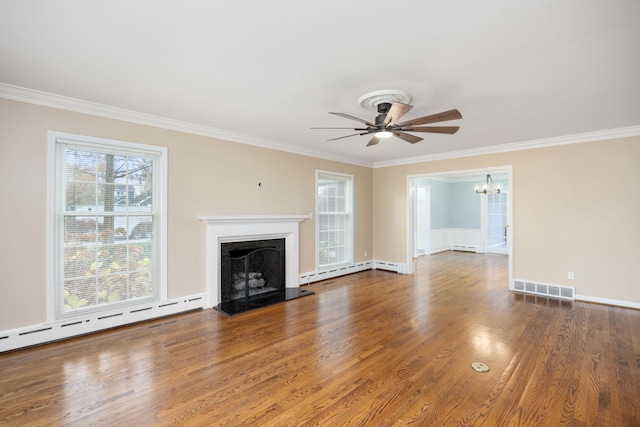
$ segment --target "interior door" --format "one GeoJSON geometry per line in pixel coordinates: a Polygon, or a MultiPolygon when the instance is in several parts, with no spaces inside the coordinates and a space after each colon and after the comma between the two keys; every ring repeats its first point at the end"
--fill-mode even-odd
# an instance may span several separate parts
{"type": "Polygon", "coordinates": [[[509,216],[509,193],[508,189],[503,189],[499,194],[483,194],[482,213],[483,251],[486,253],[508,254],[509,242],[510,237],[508,220],[509,216]]]}
{"type": "Polygon", "coordinates": [[[416,189],[416,243],[417,255],[430,254],[430,205],[430,189],[428,186],[421,184],[417,184],[416,189]]]}

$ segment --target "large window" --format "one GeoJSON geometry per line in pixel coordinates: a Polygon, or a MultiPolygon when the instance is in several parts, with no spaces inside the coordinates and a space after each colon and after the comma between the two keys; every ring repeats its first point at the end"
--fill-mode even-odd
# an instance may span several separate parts
{"type": "Polygon", "coordinates": [[[52,277],[49,293],[53,317],[57,319],[160,299],[166,296],[164,266],[165,251],[164,223],[167,152],[165,148],[56,133],[51,131],[49,141],[53,159],[52,212],[52,277]]]}
{"type": "Polygon", "coordinates": [[[334,173],[317,171],[317,226],[317,269],[323,269],[338,265],[351,263],[353,259],[353,176],[334,173]]]}

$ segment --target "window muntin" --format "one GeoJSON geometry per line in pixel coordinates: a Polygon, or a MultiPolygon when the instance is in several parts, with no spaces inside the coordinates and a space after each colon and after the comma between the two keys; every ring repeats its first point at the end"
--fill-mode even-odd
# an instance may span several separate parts
{"type": "Polygon", "coordinates": [[[507,245],[507,190],[497,194],[487,194],[487,246],[490,248],[505,248],[507,245]]]}
{"type": "Polygon", "coordinates": [[[317,172],[317,224],[317,269],[329,268],[333,266],[351,263],[353,259],[353,177],[349,175],[344,175],[325,172],[317,172]]]}
{"type": "Polygon", "coordinates": [[[166,251],[160,222],[166,185],[161,185],[166,167],[166,148],[88,138],[72,139],[54,136],[55,158],[54,213],[53,290],[50,294],[53,306],[53,314],[56,319],[159,299],[166,293],[166,280],[160,260],[166,251]]]}

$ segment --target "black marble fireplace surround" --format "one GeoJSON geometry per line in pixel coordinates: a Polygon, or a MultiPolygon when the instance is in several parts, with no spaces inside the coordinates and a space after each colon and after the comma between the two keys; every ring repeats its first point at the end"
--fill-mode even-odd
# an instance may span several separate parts
{"type": "Polygon", "coordinates": [[[312,292],[297,288],[288,289],[285,285],[285,238],[222,243],[220,250],[220,265],[221,269],[220,284],[220,303],[214,308],[229,316],[312,294],[312,292]]]}

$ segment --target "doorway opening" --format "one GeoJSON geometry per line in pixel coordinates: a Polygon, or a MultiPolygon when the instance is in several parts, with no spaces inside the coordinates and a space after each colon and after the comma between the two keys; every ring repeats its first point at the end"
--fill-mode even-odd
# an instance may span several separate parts
{"type": "Polygon", "coordinates": [[[513,192],[512,173],[512,166],[500,166],[484,169],[463,170],[413,175],[407,176],[407,273],[414,273],[416,258],[448,250],[455,250],[479,253],[503,254],[509,256],[509,289],[513,282],[512,266],[513,236],[512,197],[513,192]],[[488,172],[494,181],[501,184],[501,192],[497,194],[475,194],[475,186],[483,182],[488,172]]]}

